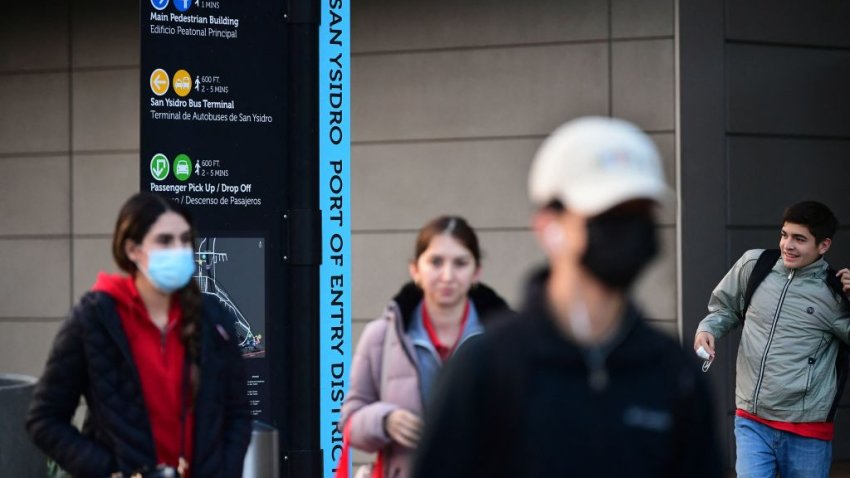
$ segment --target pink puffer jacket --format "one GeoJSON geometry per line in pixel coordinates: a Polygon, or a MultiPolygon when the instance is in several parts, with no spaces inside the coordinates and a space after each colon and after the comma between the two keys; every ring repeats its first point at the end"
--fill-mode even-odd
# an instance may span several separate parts
{"type": "MultiPolygon", "coordinates": [[[[405,331],[417,306],[422,299],[422,292],[411,283],[405,285],[379,318],[370,322],[363,331],[352,360],[349,389],[341,412],[340,429],[350,418],[352,422],[349,430],[351,446],[367,452],[382,451],[383,457],[384,476],[388,478],[405,478],[409,476],[411,461],[415,450],[393,443],[383,428],[383,418],[400,407],[423,417],[423,401],[414,347],[405,331]],[[388,355],[384,360],[383,355],[385,350],[388,355]],[[388,370],[382,370],[385,363],[388,370]]],[[[485,285],[478,285],[469,295],[478,310],[483,323],[496,312],[509,310],[503,299],[485,285]]]]}

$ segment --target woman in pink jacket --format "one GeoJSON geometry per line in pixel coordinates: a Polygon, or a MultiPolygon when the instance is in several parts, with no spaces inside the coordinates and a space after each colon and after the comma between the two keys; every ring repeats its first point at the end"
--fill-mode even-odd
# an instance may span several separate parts
{"type": "Polygon", "coordinates": [[[505,301],[489,288],[479,283],[481,256],[476,234],[463,218],[455,216],[441,216],[427,223],[419,232],[415,247],[415,257],[408,266],[412,281],[403,286],[387,307],[381,317],[369,323],[364,330],[354,355],[349,389],[342,411],[341,427],[347,425],[351,446],[369,452],[380,452],[384,477],[405,478],[409,475],[410,463],[419,438],[428,397],[443,364],[465,341],[483,332],[485,323],[497,312],[509,310],[505,301]]]}

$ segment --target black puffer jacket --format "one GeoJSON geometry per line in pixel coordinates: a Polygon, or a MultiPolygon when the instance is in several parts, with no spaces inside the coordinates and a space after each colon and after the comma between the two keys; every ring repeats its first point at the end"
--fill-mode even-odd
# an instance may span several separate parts
{"type": "MultiPolygon", "coordinates": [[[[26,425],[32,439],[44,452],[75,477],[105,477],[118,470],[126,474],[156,466],[156,454],[138,374],[113,298],[104,292],[91,292],[85,295],[62,325],[56,337],[44,372],[35,390],[26,425]],[[82,395],[86,399],[88,413],[81,433],[69,423],[82,395]]],[[[236,344],[233,323],[214,299],[205,296],[202,311],[199,360],[201,373],[199,390],[194,411],[195,421],[192,473],[194,478],[228,478],[241,476],[243,459],[250,437],[251,424],[246,394],[244,365],[236,344]]]]}

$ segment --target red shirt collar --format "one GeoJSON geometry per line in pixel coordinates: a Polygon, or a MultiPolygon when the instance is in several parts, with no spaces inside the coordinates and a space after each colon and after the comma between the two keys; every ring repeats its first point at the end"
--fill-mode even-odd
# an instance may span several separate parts
{"type": "Polygon", "coordinates": [[[429,315],[425,301],[422,302],[422,317],[424,326],[431,341],[442,361],[446,361],[449,356],[453,353],[462,336],[469,314],[469,300],[467,300],[465,306],[460,326],[457,337],[451,345],[445,345],[441,343],[429,315]]]}

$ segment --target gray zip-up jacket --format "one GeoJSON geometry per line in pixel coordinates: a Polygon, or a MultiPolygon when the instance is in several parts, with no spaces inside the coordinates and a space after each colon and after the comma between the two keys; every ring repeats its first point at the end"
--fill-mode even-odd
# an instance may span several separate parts
{"type": "MultiPolygon", "coordinates": [[[[836,339],[850,343],[850,312],[844,308],[840,297],[831,290],[825,281],[828,265],[822,257],[806,267],[794,270],[786,268],[780,258],[752,296],[746,315],[736,363],[736,407],[766,419],[788,422],[821,422],[826,420],[835,394],[836,386],[835,361],[839,345],[836,339]]],[[[709,313],[700,323],[696,333],[707,331],[719,339],[741,323],[747,282],[762,249],[747,251],[734,265],[713,291],[708,305],[709,313]]]]}

